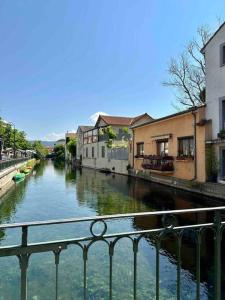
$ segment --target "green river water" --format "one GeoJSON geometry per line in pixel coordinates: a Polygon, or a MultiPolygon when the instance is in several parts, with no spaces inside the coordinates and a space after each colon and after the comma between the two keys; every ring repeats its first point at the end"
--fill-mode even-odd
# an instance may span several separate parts
{"type": "MultiPolygon", "coordinates": [[[[214,200],[178,191],[159,185],[120,175],[107,175],[90,169],[73,170],[63,165],[55,165],[51,162],[45,162],[35,167],[35,172],[23,182],[19,183],[1,199],[0,210],[0,222],[5,223],[34,221],[113,214],[200,207],[223,205],[219,200],[214,200]]],[[[51,252],[31,255],[29,263],[28,276],[28,299],[37,300],[44,300],[55,299],[55,273],[54,256],[51,252]]],[[[83,299],[83,257],[80,248],[71,246],[60,254],[59,275],[59,299],[63,300],[78,299],[83,299]]],[[[88,299],[109,299],[109,260],[108,249],[104,243],[100,241],[90,247],[88,255],[87,280],[88,292],[88,299]]],[[[127,300],[132,299],[133,285],[133,253],[132,244],[129,239],[121,239],[116,246],[113,261],[113,299],[120,300],[127,300]]],[[[138,255],[137,299],[155,299],[155,252],[154,241],[150,239],[141,239],[138,255]]],[[[163,243],[160,253],[160,299],[176,299],[176,258],[175,251],[172,241],[168,240],[163,243]]],[[[17,257],[0,258],[0,300],[19,300],[20,278],[20,271],[17,257]]],[[[29,242],[35,242],[69,238],[90,235],[89,224],[82,224],[72,225],[56,225],[33,228],[29,231],[29,242]]],[[[182,247],[182,266],[181,275],[182,299],[195,299],[196,286],[195,275],[195,254],[193,242],[187,239],[182,247]]],[[[213,299],[213,282],[214,276],[212,266],[213,255],[212,250],[213,240],[204,239],[202,247],[201,299],[213,299]]],[[[137,218],[110,222],[107,233],[147,229],[149,224],[145,219],[137,218]]],[[[0,231],[1,245],[20,244],[21,232],[16,229],[0,231]]],[[[189,220],[194,221],[191,215],[189,220]]]]}

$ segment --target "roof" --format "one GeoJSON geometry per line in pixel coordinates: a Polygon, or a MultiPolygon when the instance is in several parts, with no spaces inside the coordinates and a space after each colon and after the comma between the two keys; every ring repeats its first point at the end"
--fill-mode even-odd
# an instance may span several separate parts
{"type": "Polygon", "coordinates": [[[222,23],[222,24],[215,32],[204,46],[201,50],[201,53],[204,53],[205,51],[206,46],[208,45],[215,36],[222,28],[225,24],[225,22],[222,23]]]}
{"type": "Polygon", "coordinates": [[[134,117],[129,117],[115,116],[111,116],[99,115],[99,117],[97,121],[95,126],[97,127],[97,125],[100,119],[101,119],[108,125],[117,125],[126,126],[130,126],[135,122],[141,119],[142,117],[147,116],[151,118],[147,113],[134,117]]]}
{"type": "Polygon", "coordinates": [[[204,107],[206,105],[201,105],[203,106],[189,108],[189,109],[176,113],[163,117],[157,119],[153,119],[149,121],[142,124],[131,126],[132,129],[148,125],[154,123],[158,122],[172,118],[182,115],[193,112],[193,111],[197,111],[200,107],[204,107]]]}
{"type": "Polygon", "coordinates": [[[79,127],[81,131],[84,132],[90,130],[94,128],[94,126],[84,126],[82,125],[78,127],[79,130],[79,127]]]}

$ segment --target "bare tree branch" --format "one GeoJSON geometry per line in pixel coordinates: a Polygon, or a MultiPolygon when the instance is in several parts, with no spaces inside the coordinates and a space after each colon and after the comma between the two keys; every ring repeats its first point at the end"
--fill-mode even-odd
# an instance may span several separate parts
{"type": "Polygon", "coordinates": [[[169,80],[163,82],[163,86],[168,86],[176,89],[177,93],[176,97],[178,104],[179,102],[182,106],[191,107],[203,104],[205,101],[204,94],[205,96],[205,60],[203,55],[200,50],[202,49],[209,39],[211,35],[207,27],[203,26],[198,28],[197,33],[197,38],[192,40],[188,45],[183,53],[176,59],[172,58],[169,64],[168,72],[170,77],[169,80]]]}

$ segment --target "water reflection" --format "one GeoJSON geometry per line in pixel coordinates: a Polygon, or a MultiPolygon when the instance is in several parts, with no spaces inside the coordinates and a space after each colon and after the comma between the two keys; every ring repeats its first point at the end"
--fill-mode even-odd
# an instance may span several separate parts
{"type": "MultiPolygon", "coordinates": [[[[70,168],[58,163],[44,162],[35,167],[35,174],[18,185],[5,196],[0,207],[0,223],[31,220],[76,217],[92,215],[104,215],[111,214],[180,209],[222,205],[221,201],[217,200],[213,201],[206,197],[196,196],[159,185],[119,175],[106,175],[93,170],[85,169],[75,171],[70,168]]],[[[102,246],[97,245],[90,253],[89,276],[89,293],[90,299],[106,299],[108,294],[108,279],[107,275],[108,259],[108,251],[102,246]],[[99,269],[103,270],[101,274],[95,273],[99,269]]],[[[114,279],[115,290],[114,299],[130,299],[129,294],[132,287],[132,245],[127,241],[122,241],[115,254],[114,279]],[[120,279],[122,273],[122,278],[127,278],[127,286],[120,279]]],[[[138,299],[154,299],[155,276],[154,272],[155,256],[155,238],[150,236],[141,242],[139,252],[139,262],[140,266],[138,281],[141,291],[138,299]]],[[[82,271],[74,273],[74,267],[71,263],[71,258],[76,262],[76,266],[82,266],[82,255],[76,251],[68,250],[62,255],[61,268],[61,286],[66,288],[60,290],[62,299],[82,299],[82,271]]],[[[174,239],[171,235],[161,242],[161,261],[160,270],[162,278],[161,285],[161,299],[174,299],[176,288],[176,265],[177,257],[174,239]]],[[[54,281],[49,271],[52,266],[52,256],[45,254],[41,263],[38,255],[34,255],[30,268],[29,280],[30,284],[30,298],[39,295],[37,299],[53,299],[47,291],[53,289],[54,281]],[[45,286],[43,282],[48,282],[51,287],[45,286]]],[[[182,299],[194,299],[195,286],[195,237],[192,231],[185,233],[182,244],[181,255],[183,293],[182,299]]],[[[213,287],[213,281],[214,275],[212,267],[213,255],[213,235],[205,233],[202,238],[201,259],[202,299],[213,299],[211,292],[213,287]]],[[[141,218],[136,217],[132,222],[128,220],[124,221],[112,222],[111,227],[114,232],[147,229],[162,226],[162,219],[153,217],[141,218]]],[[[212,215],[203,213],[198,215],[187,214],[177,219],[178,224],[190,224],[207,222],[212,220],[212,215]]],[[[6,300],[17,299],[16,292],[13,287],[18,277],[4,285],[0,281],[0,295],[8,295],[6,300]],[[10,288],[11,297],[7,293],[10,288]]],[[[4,244],[10,241],[15,242],[18,235],[1,231],[0,236],[4,244]]],[[[60,234],[62,238],[66,233],[63,229],[57,227],[48,232],[44,231],[46,240],[56,234],[60,234]]],[[[10,262],[0,266],[8,279],[12,273],[13,267],[10,262]]],[[[31,231],[32,240],[38,239],[42,231],[31,231]]],[[[70,226],[67,233],[74,237],[75,227],[70,226]]],[[[79,234],[87,234],[86,228],[79,227],[79,234]]]]}

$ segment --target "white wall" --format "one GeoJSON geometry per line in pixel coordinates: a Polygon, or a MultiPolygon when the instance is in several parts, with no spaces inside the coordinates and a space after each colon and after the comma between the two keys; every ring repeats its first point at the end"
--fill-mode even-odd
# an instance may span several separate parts
{"type": "Polygon", "coordinates": [[[206,61],[206,101],[207,105],[206,110],[206,119],[212,119],[212,138],[215,139],[217,138],[217,133],[221,130],[220,119],[220,99],[225,97],[225,66],[221,67],[220,63],[220,45],[225,42],[225,24],[209,43],[206,47],[205,55],[206,61]]]}
{"type": "Polygon", "coordinates": [[[99,169],[105,168],[109,169],[113,172],[124,174],[128,174],[127,167],[128,163],[129,165],[128,159],[126,160],[117,160],[113,159],[109,160],[107,156],[107,152],[110,151],[107,147],[104,141],[102,142],[87,144],[85,144],[83,150],[83,159],[82,166],[87,167],[99,169]],[[101,153],[102,146],[105,146],[105,158],[102,158],[102,151],[101,153]],[[94,147],[94,158],[92,158],[92,147],[94,147]],[[86,157],[86,148],[88,148],[88,157],[86,157]],[[113,171],[112,169],[114,166],[115,170],[113,171]]]}

